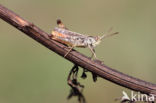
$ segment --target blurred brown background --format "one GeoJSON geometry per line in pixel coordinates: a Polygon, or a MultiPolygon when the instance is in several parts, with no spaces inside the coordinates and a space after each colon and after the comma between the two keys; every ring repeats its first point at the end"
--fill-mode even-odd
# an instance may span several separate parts
{"type": "MultiPolygon", "coordinates": [[[[113,31],[119,31],[121,34],[105,39],[96,49],[96,54],[99,59],[104,61],[105,64],[122,72],[144,80],[156,83],[156,62],[156,46],[155,48],[156,40],[156,11],[155,0],[91,0],[27,0],[0,0],[0,3],[18,14],[22,17],[31,22],[32,22],[48,33],[56,26],[56,19],[60,18],[69,29],[76,32],[92,35],[101,35],[111,27],[114,27],[113,31]]],[[[73,64],[54,53],[22,33],[2,20],[0,20],[0,103],[77,103],[76,97],[70,100],[66,100],[70,89],[66,81],[68,73],[73,64]]],[[[116,85],[110,82],[100,78],[95,84],[92,80],[91,75],[92,74],[88,73],[88,78],[84,80],[80,79],[80,80],[85,86],[84,94],[88,103],[115,103],[114,99],[121,96],[122,90],[131,92],[125,88],[116,85]]],[[[78,51],[89,56],[91,52],[87,49],[81,49],[77,48],[78,51]]]]}

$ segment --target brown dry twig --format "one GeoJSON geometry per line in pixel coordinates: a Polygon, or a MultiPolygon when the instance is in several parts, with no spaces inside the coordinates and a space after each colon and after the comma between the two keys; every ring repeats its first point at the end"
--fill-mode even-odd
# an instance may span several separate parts
{"type": "MultiPolygon", "coordinates": [[[[107,66],[98,62],[91,60],[87,57],[74,50],[73,50],[64,58],[78,65],[83,68],[84,68],[93,73],[98,75],[98,76],[108,80],[114,83],[119,85],[136,91],[140,91],[141,93],[150,94],[152,94],[151,93],[156,95],[156,84],[154,84],[138,79],[131,76],[129,76],[107,66]]],[[[70,49],[68,48],[62,44],[50,39],[49,38],[48,34],[33,24],[25,20],[10,10],[1,5],[0,6],[0,18],[18,29],[23,32],[27,35],[43,45],[56,53],[63,57],[67,52],[70,49]]]]}

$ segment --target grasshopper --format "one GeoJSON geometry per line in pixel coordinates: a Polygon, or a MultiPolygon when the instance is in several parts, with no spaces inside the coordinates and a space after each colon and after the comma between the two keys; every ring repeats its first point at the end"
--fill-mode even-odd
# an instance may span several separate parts
{"type": "Polygon", "coordinates": [[[53,31],[52,30],[52,34],[51,38],[68,46],[69,47],[70,47],[69,51],[64,55],[65,58],[74,47],[80,47],[84,48],[88,47],[90,50],[92,54],[91,59],[92,59],[94,55],[95,59],[97,59],[95,52],[95,49],[94,49],[101,41],[101,40],[105,38],[113,35],[118,34],[118,32],[112,33],[107,33],[101,36],[90,36],[74,32],[67,29],[60,19],[58,19],[57,22],[58,27],[55,27],[53,31]]]}

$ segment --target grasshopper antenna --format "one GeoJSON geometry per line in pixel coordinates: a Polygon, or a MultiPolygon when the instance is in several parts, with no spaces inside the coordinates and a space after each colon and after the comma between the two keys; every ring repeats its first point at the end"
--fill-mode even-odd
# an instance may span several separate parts
{"type": "Polygon", "coordinates": [[[105,34],[99,38],[101,39],[101,40],[107,37],[109,37],[120,33],[118,32],[113,32],[115,33],[105,34]]]}
{"type": "Polygon", "coordinates": [[[105,39],[103,38],[109,37],[114,35],[119,34],[119,32],[109,33],[111,32],[113,28],[111,27],[107,32],[107,33],[100,37],[100,40],[105,39]]]}

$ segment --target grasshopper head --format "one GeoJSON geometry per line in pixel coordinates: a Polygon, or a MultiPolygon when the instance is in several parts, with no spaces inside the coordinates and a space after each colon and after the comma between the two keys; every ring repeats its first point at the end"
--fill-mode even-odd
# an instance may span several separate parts
{"type": "Polygon", "coordinates": [[[101,41],[100,36],[89,36],[87,39],[87,43],[88,45],[92,45],[93,47],[97,46],[100,42],[101,41]]]}
{"type": "Polygon", "coordinates": [[[103,39],[107,37],[112,36],[116,34],[118,34],[118,32],[114,32],[116,33],[105,34],[102,36],[89,36],[86,41],[87,41],[88,46],[89,45],[92,45],[94,47],[98,45],[101,41],[103,39]]]}
{"type": "Polygon", "coordinates": [[[94,47],[98,45],[102,40],[103,39],[107,37],[113,36],[114,35],[119,33],[117,32],[113,32],[115,33],[105,34],[102,36],[97,36],[93,37],[94,41],[93,43],[92,41],[92,44],[94,47]]]}
{"type": "Polygon", "coordinates": [[[93,45],[94,47],[97,46],[99,43],[100,45],[101,40],[100,36],[96,36],[94,37],[96,41],[96,43],[95,41],[93,45]]]}

